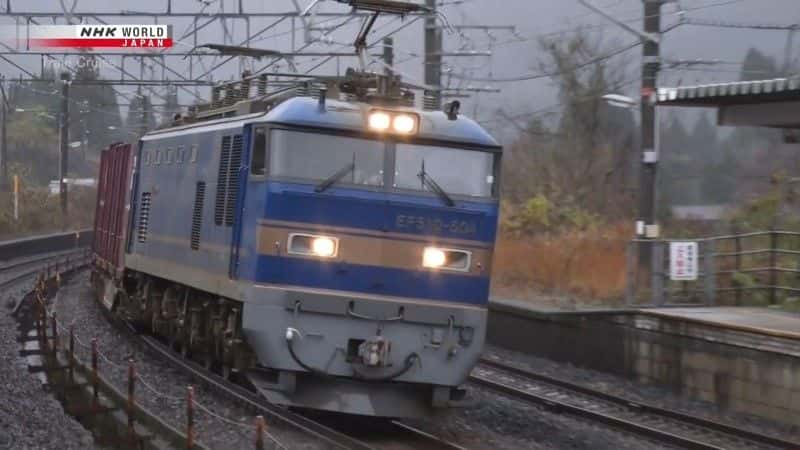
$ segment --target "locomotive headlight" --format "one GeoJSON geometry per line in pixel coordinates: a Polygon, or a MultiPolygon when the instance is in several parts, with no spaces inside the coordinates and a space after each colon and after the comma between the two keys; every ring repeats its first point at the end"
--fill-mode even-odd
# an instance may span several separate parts
{"type": "Polygon", "coordinates": [[[446,255],[444,251],[440,249],[433,247],[425,247],[423,255],[423,266],[430,268],[440,268],[445,264],[446,260],[446,255]]]}
{"type": "Polygon", "coordinates": [[[312,244],[311,248],[313,253],[319,256],[325,257],[329,257],[334,256],[336,249],[336,242],[332,239],[328,237],[317,237],[312,240],[312,244]]]}
{"type": "Polygon", "coordinates": [[[388,113],[381,111],[375,111],[370,113],[368,121],[369,121],[369,127],[376,131],[384,131],[388,130],[392,122],[391,117],[388,113]]]}
{"type": "Polygon", "coordinates": [[[422,265],[427,268],[455,271],[466,272],[470,271],[471,263],[472,253],[468,251],[455,249],[432,247],[425,247],[423,254],[423,258],[422,265]]]}
{"type": "Polygon", "coordinates": [[[311,256],[325,258],[335,258],[338,252],[339,242],[338,238],[327,236],[299,233],[293,233],[289,236],[287,248],[289,254],[311,256]]]}
{"type": "Polygon", "coordinates": [[[383,133],[388,132],[399,135],[412,135],[418,132],[420,120],[418,115],[411,113],[398,111],[380,110],[375,109],[369,112],[367,118],[367,125],[370,130],[383,133]]]}
{"type": "Polygon", "coordinates": [[[416,117],[411,115],[405,114],[400,114],[395,116],[393,122],[393,128],[395,132],[402,134],[409,134],[413,133],[416,128],[417,122],[416,117]]]}

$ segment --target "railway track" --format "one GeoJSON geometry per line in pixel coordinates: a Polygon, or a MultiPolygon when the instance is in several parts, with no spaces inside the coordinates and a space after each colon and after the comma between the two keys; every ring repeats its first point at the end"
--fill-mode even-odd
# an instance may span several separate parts
{"type": "MultiPolygon", "coordinates": [[[[361,450],[381,448],[441,449],[466,450],[460,446],[398,421],[390,421],[391,435],[387,436],[374,433],[355,433],[339,431],[341,427],[335,425],[335,420],[318,420],[271,403],[253,391],[209,371],[196,362],[185,358],[155,337],[139,333],[133,325],[127,322],[122,322],[126,331],[159,356],[180,370],[216,392],[231,399],[255,413],[320,439],[332,448],[361,450]]],[[[385,426],[380,430],[388,430],[385,426]]]]}
{"type": "Polygon", "coordinates": [[[628,431],[656,441],[690,449],[712,450],[737,448],[792,449],[800,448],[797,443],[724,424],[677,411],[659,407],[613,395],[502,362],[497,359],[483,357],[469,378],[471,382],[522,400],[542,405],[550,409],[575,415],[628,431]]]}
{"type": "MultiPolygon", "coordinates": [[[[162,358],[200,382],[260,415],[315,437],[324,443],[327,448],[353,449],[357,450],[381,448],[445,449],[462,450],[464,448],[440,439],[423,431],[397,421],[388,421],[379,429],[383,432],[391,433],[388,437],[379,433],[367,433],[363,439],[356,438],[323,423],[287,409],[270,403],[253,392],[208,371],[200,365],[184,358],[176,352],[169,350],[166,345],[154,337],[140,334],[128,323],[123,322],[124,329],[162,358]]],[[[0,289],[10,289],[28,282],[32,285],[40,274],[52,272],[55,277],[56,268],[65,268],[67,264],[78,265],[79,259],[85,255],[85,249],[74,249],[49,254],[28,256],[0,263],[0,289]]],[[[33,319],[27,305],[28,296],[14,305],[14,313],[18,315],[23,346],[30,340],[33,319]]],[[[23,348],[21,354],[38,354],[42,351],[23,348]]],[[[42,359],[29,357],[29,364],[35,364],[42,359]]],[[[45,367],[32,367],[28,370],[39,371],[46,371],[45,367]]]]}
{"type": "MultiPolygon", "coordinates": [[[[46,271],[50,268],[54,268],[62,265],[73,263],[79,258],[85,255],[85,249],[75,249],[71,250],[21,258],[0,263],[0,288],[6,289],[46,271]]],[[[19,307],[19,303],[15,306],[19,307]]]]}

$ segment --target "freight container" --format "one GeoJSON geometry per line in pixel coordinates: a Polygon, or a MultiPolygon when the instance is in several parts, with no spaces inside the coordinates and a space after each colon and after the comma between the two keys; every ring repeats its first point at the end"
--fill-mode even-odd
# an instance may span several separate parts
{"type": "Polygon", "coordinates": [[[130,144],[117,143],[102,151],[101,156],[97,199],[94,228],[93,255],[94,265],[116,278],[121,275],[124,268],[123,263],[123,248],[128,230],[132,173],[134,168],[135,153],[130,144]]]}

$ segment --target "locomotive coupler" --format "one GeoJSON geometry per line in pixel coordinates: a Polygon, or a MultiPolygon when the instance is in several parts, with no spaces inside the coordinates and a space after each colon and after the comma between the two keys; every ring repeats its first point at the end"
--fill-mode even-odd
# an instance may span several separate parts
{"type": "Polygon", "coordinates": [[[382,367],[390,365],[390,358],[391,342],[382,336],[378,335],[364,341],[364,342],[359,345],[358,351],[358,355],[361,359],[362,365],[370,367],[382,367]]]}

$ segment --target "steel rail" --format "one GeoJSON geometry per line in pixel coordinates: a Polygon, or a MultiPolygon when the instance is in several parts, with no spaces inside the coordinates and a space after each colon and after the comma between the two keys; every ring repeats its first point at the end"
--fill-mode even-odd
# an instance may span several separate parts
{"type": "MultiPolygon", "coordinates": [[[[685,423],[739,439],[780,448],[798,448],[798,444],[781,439],[745,429],[681,412],[626,398],[567,381],[501,362],[496,360],[483,357],[478,362],[482,365],[510,373],[526,379],[541,382],[618,405],[637,412],[647,413],[685,423]]],[[[626,428],[644,431],[646,435],[659,438],[662,436],[667,437],[669,442],[691,446],[688,448],[722,448],[716,446],[641,425],[622,419],[614,418],[598,412],[590,411],[589,418],[594,414],[611,417],[615,420],[606,423],[628,422],[619,424],[626,428]]],[[[542,397],[549,403],[561,403],[548,398],[542,397]]],[[[482,380],[479,383],[493,387],[482,380]]],[[[525,394],[527,399],[528,391],[518,390],[525,394]]]]}
{"type": "MultiPolygon", "coordinates": [[[[187,360],[177,353],[170,350],[156,338],[138,333],[135,326],[124,320],[125,329],[132,334],[149,348],[168,361],[208,386],[222,394],[275,419],[286,425],[310,434],[333,445],[337,448],[350,449],[374,449],[369,443],[359,440],[307,417],[271,403],[257,394],[237,384],[228,381],[218,375],[212,373],[193,361],[187,360]]],[[[466,450],[465,447],[442,439],[436,436],[399,421],[392,421],[393,425],[401,431],[412,434],[418,439],[430,442],[434,448],[456,450],[466,450]]]]}
{"type": "Polygon", "coordinates": [[[335,430],[287,409],[271,403],[245,388],[228,381],[221,377],[208,371],[198,364],[184,359],[179,355],[166,348],[163,344],[154,337],[140,334],[129,322],[125,321],[124,324],[127,330],[148,348],[178,368],[217,392],[290,427],[297,429],[314,436],[332,445],[336,448],[349,449],[373,449],[370,446],[335,430]]]}
{"type": "Polygon", "coordinates": [[[724,450],[724,448],[689,439],[675,434],[666,432],[630,421],[592,410],[556,400],[529,392],[524,390],[477,375],[470,375],[469,381],[475,384],[481,385],[502,393],[533,403],[539,404],[558,411],[564,411],[577,416],[586,418],[609,425],[664,442],[677,445],[682,448],[702,450],[724,450]]]}
{"type": "Polygon", "coordinates": [[[391,423],[396,427],[404,431],[414,434],[418,437],[431,442],[438,449],[463,450],[467,450],[467,448],[446,440],[440,438],[434,435],[402,422],[396,420],[391,423]]]}

